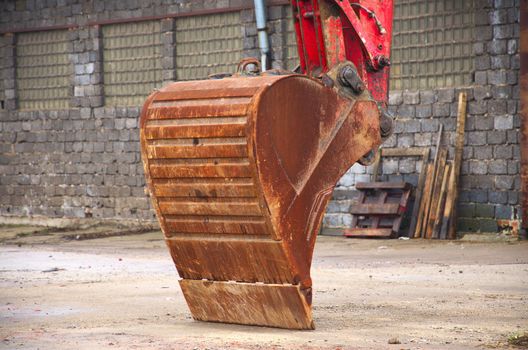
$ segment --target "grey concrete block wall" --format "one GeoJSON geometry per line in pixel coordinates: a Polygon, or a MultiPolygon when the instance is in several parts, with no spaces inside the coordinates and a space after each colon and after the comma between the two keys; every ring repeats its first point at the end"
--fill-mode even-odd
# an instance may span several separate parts
{"type": "MultiPolygon", "coordinates": [[[[101,26],[88,24],[92,22],[197,12],[219,9],[248,8],[253,2],[244,0],[196,1],[106,1],[98,0],[91,2],[67,0],[47,3],[41,1],[27,0],[23,1],[5,1],[0,4],[0,31],[8,32],[23,29],[75,25],[67,31],[71,41],[70,60],[72,67],[70,109],[62,110],[23,111],[17,109],[16,88],[16,35],[8,33],[0,36],[2,83],[1,96],[5,108],[0,111],[0,216],[18,216],[39,215],[49,217],[157,220],[145,190],[145,183],[140,155],[138,121],[141,106],[127,107],[105,105],[101,26]]],[[[274,6],[271,0],[268,10],[270,39],[273,46],[271,66],[279,68],[282,64],[283,28],[285,28],[286,12],[284,6],[274,6]]],[[[164,38],[163,80],[166,84],[175,77],[174,23],[177,19],[161,19],[164,38]]],[[[245,35],[243,57],[258,57],[254,9],[240,9],[241,19],[240,30],[245,35]]]]}
{"type": "MultiPolygon", "coordinates": [[[[156,220],[144,190],[145,185],[139,151],[138,119],[140,106],[128,107],[105,106],[101,50],[101,31],[99,26],[89,26],[88,22],[189,12],[230,7],[247,6],[247,1],[238,0],[198,1],[97,1],[90,2],[67,0],[50,3],[32,0],[1,2],[0,7],[0,31],[72,24],[80,26],[69,30],[73,44],[70,58],[74,67],[70,109],[51,111],[18,111],[16,104],[15,73],[16,45],[13,35],[2,35],[3,74],[5,110],[0,111],[0,215],[42,215],[52,217],[84,217],[156,220]]],[[[484,0],[477,11],[474,50],[474,82],[469,87],[419,91],[393,91],[390,95],[390,109],[396,116],[395,134],[385,143],[384,147],[432,147],[439,124],[443,124],[446,131],[443,143],[448,145],[452,157],[456,123],[457,95],[460,90],[468,91],[468,116],[459,208],[461,229],[477,231],[495,231],[497,218],[517,218],[519,211],[519,119],[517,114],[519,103],[518,70],[519,2],[484,0]]],[[[370,169],[356,164],[339,182],[324,220],[326,227],[347,227],[352,219],[347,211],[356,198],[354,182],[370,180],[370,169]]],[[[272,4],[268,10],[270,40],[272,47],[272,67],[282,67],[286,58],[286,7],[272,4]]],[[[388,179],[402,179],[416,184],[421,161],[403,160],[385,160],[382,170],[388,179]]],[[[244,34],[243,56],[259,56],[253,10],[244,8],[241,12],[241,30],[244,34]]],[[[169,64],[164,75],[170,81],[173,71],[169,64]]]]}
{"type": "MultiPolygon", "coordinates": [[[[287,36],[286,29],[287,26],[286,21],[291,20],[287,16],[287,11],[286,6],[280,5],[268,6],[267,18],[268,22],[268,35],[271,50],[270,55],[271,60],[269,68],[280,69],[285,67],[287,36]]],[[[258,48],[258,43],[257,32],[255,22],[255,14],[253,9],[247,9],[241,11],[241,17],[244,27],[244,47],[243,57],[260,57],[260,52],[258,48]]]]}
{"type": "MultiPolygon", "coordinates": [[[[449,159],[453,159],[456,121],[458,92],[467,91],[468,103],[464,153],[460,181],[459,214],[458,229],[464,231],[497,232],[497,219],[520,220],[520,166],[519,133],[520,121],[518,113],[520,104],[518,79],[519,71],[519,1],[477,1],[478,8],[475,14],[474,63],[473,82],[470,86],[422,91],[391,91],[389,99],[389,109],[395,116],[395,134],[384,143],[383,147],[430,147],[434,150],[438,126],[443,123],[445,132],[441,144],[448,146],[449,159]]],[[[325,217],[325,225],[329,227],[344,227],[350,222],[348,207],[354,203],[353,193],[355,181],[370,181],[370,169],[356,164],[339,182],[325,217]]],[[[416,185],[420,162],[404,159],[388,159],[383,161],[382,171],[386,180],[404,180],[416,185]]]]}
{"type": "Polygon", "coordinates": [[[107,108],[103,107],[87,108],[46,112],[2,112],[2,122],[0,168],[0,195],[2,199],[0,205],[1,215],[41,215],[53,217],[65,217],[128,218],[153,219],[153,214],[149,209],[149,203],[143,190],[144,184],[143,174],[139,156],[139,138],[137,126],[139,108],[107,108]]]}

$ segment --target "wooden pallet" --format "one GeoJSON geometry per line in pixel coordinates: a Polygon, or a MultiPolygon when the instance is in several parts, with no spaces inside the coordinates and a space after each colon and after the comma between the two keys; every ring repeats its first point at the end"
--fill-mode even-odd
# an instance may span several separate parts
{"type": "Polygon", "coordinates": [[[344,236],[349,237],[381,237],[388,238],[395,237],[398,233],[409,199],[412,187],[409,183],[401,182],[376,182],[366,183],[362,182],[356,184],[356,188],[360,193],[358,204],[353,205],[350,212],[353,215],[351,228],[344,230],[344,236]]]}
{"type": "Polygon", "coordinates": [[[417,185],[415,189],[415,197],[409,229],[407,236],[411,238],[414,236],[415,230],[417,225],[418,211],[421,204],[425,186],[427,171],[427,166],[429,159],[430,149],[429,147],[423,148],[409,148],[388,148],[380,149],[378,156],[375,161],[373,167],[372,181],[377,181],[382,158],[387,157],[396,157],[398,158],[411,157],[415,158],[420,156],[422,163],[417,185]]]}

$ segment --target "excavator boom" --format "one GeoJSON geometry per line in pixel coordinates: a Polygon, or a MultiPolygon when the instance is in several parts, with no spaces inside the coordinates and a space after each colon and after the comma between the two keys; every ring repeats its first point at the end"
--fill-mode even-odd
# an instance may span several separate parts
{"type": "Polygon", "coordinates": [[[140,126],[141,151],[149,192],[170,252],[180,277],[180,285],[193,317],[198,320],[297,329],[313,329],[311,264],[314,245],[328,201],[339,178],[356,162],[377,147],[390,132],[390,121],[385,111],[390,43],[392,1],[380,0],[356,1],[312,1],[292,0],[302,74],[278,71],[256,74],[257,60],[243,60],[236,75],[217,79],[173,83],[149,95],[142,110],[140,126]]]}
{"type": "Polygon", "coordinates": [[[310,0],[291,0],[293,13],[301,73],[316,77],[327,72],[337,65],[347,61],[353,63],[360,79],[376,101],[386,104],[388,95],[388,85],[392,31],[393,0],[322,0],[318,1],[310,0]]]}

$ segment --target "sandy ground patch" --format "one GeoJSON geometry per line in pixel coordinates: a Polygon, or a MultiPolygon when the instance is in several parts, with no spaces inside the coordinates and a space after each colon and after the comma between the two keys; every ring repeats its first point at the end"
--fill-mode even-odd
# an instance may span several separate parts
{"type": "Polygon", "coordinates": [[[78,241],[61,239],[30,241],[26,244],[4,242],[0,247],[0,348],[81,349],[405,349],[439,349],[506,348],[509,335],[528,331],[528,242],[454,242],[382,240],[359,240],[320,236],[316,245],[313,266],[315,331],[292,331],[268,328],[196,322],[192,320],[177,282],[178,277],[159,232],[78,241]],[[401,344],[387,344],[390,338],[396,338],[401,344]]]}

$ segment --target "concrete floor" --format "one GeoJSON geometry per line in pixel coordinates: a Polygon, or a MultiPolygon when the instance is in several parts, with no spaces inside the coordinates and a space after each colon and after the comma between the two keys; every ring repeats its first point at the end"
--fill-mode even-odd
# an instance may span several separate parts
{"type": "Polygon", "coordinates": [[[313,265],[315,331],[295,331],[267,328],[197,322],[192,320],[177,282],[178,277],[159,232],[77,241],[67,241],[51,234],[13,236],[14,228],[0,227],[0,238],[4,238],[0,250],[0,348],[83,349],[419,349],[508,348],[508,336],[528,331],[528,243],[496,241],[476,242],[446,242],[415,240],[359,240],[336,237],[318,237],[313,265]],[[401,344],[389,344],[390,338],[396,338],[401,344]]]}

